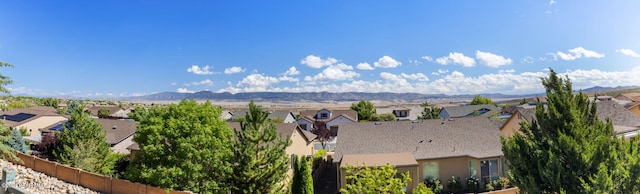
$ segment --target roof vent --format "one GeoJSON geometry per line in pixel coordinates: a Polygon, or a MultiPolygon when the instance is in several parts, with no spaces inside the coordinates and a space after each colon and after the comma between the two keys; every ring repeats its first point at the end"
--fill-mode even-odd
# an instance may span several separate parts
{"type": "Polygon", "coordinates": [[[374,125],[382,125],[382,123],[380,122],[375,122],[374,125]]]}
{"type": "Polygon", "coordinates": [[[113,125],[112,129],[117,129],[117,126],[115,125],[113,125]]]}
{"type": "Polygon", "coordinates": [[[412,123],[418,123],[420,121],[416,120],[413,120],[412,123]]]}
{"type": "Polygon", "coordinates": [[[450,118],[450,119],[447,120],[449,121],[455,121],[455,119],[454,118],[450,118]]]}

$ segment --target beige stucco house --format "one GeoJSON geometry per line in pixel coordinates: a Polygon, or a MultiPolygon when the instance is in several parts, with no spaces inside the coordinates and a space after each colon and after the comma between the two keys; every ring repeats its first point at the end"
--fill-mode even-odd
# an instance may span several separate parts
{"type": "Polygon", "coordinates": [[[503,175],[506,169],[505,162],[501,148],[499,127],[504,123],[490,120],[486,117],[468,117],[443,120],[439,119],[419,121],[373,122],[344,124],[340,126],[341,133],[335,151],[334,163],[338,166],[338,188],[342,187],[346,183],[344,167],[350,165],[382,166],[388,163],[395,166],[399,172],[409,172],[412,181],[407,187],[407,191],[411,191],[415,186],[426,179],[439,179],[444,185],[453,176],[459,177],[466,185],[466,178],[475,177],[481,180],[486,179],[496,179],[503,175]]]}
{"type": "Polygon", "coordinates": [[[29,137],[41,137],[40,129],[42,129],[60,122],[68,120],[68,118],[57,113],[56,109],[52,107],[44,106],[35,106],[37,107],[23,108],[14,108],[8,111],[0,112],[0,117],[6,125],[12,129],[16,129],[25,128],[30,133],[29,137]]]}

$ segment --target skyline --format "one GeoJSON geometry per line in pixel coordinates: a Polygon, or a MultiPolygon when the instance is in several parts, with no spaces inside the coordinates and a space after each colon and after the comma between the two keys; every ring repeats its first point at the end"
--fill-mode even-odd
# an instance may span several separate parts
{"type": "Polygon", "coordinates": [[[640,16],[633,8],[640,7],[640,2],[628,0],[611,2],[589,1],[578,2],[560,1],[511,2],[451,1],[425,2],[420,1],[371,3],[363,1],[290,2],[283,4],[244,1],[236,2],[209,1],[181,2],[157,1],[119,1],[97,2],[70,1],[40,2],[0,0],[3,10],[0,15],[0,61],[11,63],[16,67],[0,69],[1,74],[12,78],[14,83],[6,86],[14,95],[59,96],[102,98],[137,96],[163,92],[194,92],[206,90],[216,92],[384,92],[438,94],[479,94],[483,93],[530,94],[545,92],[539,79],[548,75],[548,67],[570,78],[576,90],[595,87],[640,86],[640,28],[635,26],[633,19],[640,16]]]}

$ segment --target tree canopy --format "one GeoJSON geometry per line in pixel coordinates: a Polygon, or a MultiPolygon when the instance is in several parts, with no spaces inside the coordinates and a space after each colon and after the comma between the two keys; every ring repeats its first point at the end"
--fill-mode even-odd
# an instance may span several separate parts
{"type": "Polygon", "coordinates": [[[418,116],[418,120],[436,119],[440,119],[440,113],[442,109],[442,108],[434,106],[425,106],[420,116],[418,116]]]}
{"type": "Polygon", "coordinates": [[[486,97],[482,97],[481,95],[476,95],[471,102],[470,105],[474,105],[487,104],[495,104],[491,99],[486,97]]]}
{"type": "Polygon", "coordinates": [[[548,78],[542,78],[542,83],[546,89],[548,101],[546,107],[539,102],[536,106],[535,120],[521,123],[520,133],[508,138],[502,138],[503,150],[505,157],[508,161],[510,170],[509,175],[512,183],[526,193],[638,193],[640,180],[640,161],[638,149],[639,142],[637,138],[626,140],[619,138],[614,135],[613,125],[610,120],[603,122],[598,119],[596,101],[590,101],[584,93],[574,93],[571,82],[568,78],[562,79],[552,69],[548,78]]]}
{"type": "MultiPolygon", "coordinates": [[[[0,72],[0,93],[4,93],[9,94],[10,92],[5,86],[9,84],[13,83],[13,81],[12,79],[8,77],[3,75],[0,72]]],[[[12,64],[0,61],[0,67],[14,67],[12,64]]]]}
{"type": "Polygon", "coordinates": [[[140,151],[131,163],[125,175],[126,179],[165,188],[180,190],[187,190],[197,193],[226,193],[228,188],[226,181],[232,172],[231,161],[233,153],[231,148],[233,133],[224,120],[220,119],[221,109],[214,106],[208,101],[200,105],[194,100],[183,100],[176,104],[165,106],[154,106],[147,109],[138,107],[129,116],[138,122],[137,131],[133,140],[139,144],[140,151]]]}
{"type": "Polygon", "coordinates": [[[396,169],[389,164],[378,167],[377,166],[371,167],[366,167],[358,166],[347,165],[345,168],[345,173],[346,183],[343,189],[339,189],[341,193],[349,194],[354,193],[358,194],[361,193],[405,193],[403,191],[411,180],[409,172],[406,172],[398,174],[396,169]]]}
{"type": "Polygon", "coordinates": [[[367,121],[370,120],[373,115],[376,114],[376,110],[375,106],[370,102],[365,100],[361,100],[357,103],[353,103],[350,108],[356,111],[358,115],[358,120],[363,120],[367,121]]]}
{"type": "Polygon", "coordinates": [[[229,179],[232,193],[271,193],[277,191],[282,191],[286,186],[284,180],[286,179],[289,168],[289,157],[284,150],[291,144],[289,135],[283,138],[277,131],[273,122],[268,119],[269,113],[258,106],[252,101],[249,104],[249,109],[245,117],[244,121],[240,123],[241,129],[236,129],[233,141],[233,164],[232,162],[233,174],[229,179]]]}
{"type": "Polygon", "coordinates": [[[293,180],[292,178],[291,194],[313,194],[314,192],[313,185],[313,181],[310,169],[310,165],[308,165],[308,161],[305,155],[298,158],[298,156],[294,155],[294,166],[293,164],[294,171],[293,180]]]}

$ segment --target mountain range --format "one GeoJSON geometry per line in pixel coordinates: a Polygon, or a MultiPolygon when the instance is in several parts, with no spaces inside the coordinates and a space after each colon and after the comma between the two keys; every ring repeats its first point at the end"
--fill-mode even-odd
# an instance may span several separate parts
{"type": "MultiPolygon", "coordinates": [[[[470,99],[477,95],[492,98],[525,98],[538,96],[542,96],[545,94],[534,94],[512,95],[498,93],[480,94],[455,95],[437,94],[403,93],[390,93],[386,92],[378,93],[352,92],[333,93],[331,92],[302,92],[298,93],[290,92],[261,92],[239,93],[234,94],[226,92],[219,93],[208,91],[199,91],[201,92],[190,93],[164,92],[141,96],[133,97],[128,97],[122,100],[139,101],[174,101],[184,99],[211,100],[242,101],[247,101],[251,100],[258,101],[291,101],[295,102],[306,101],[313,101],[317,102],[328,101],[347,101],[370,100],[393,101],[421,101],[443,99],[470,99]]],[[[598,86],[582,90],[584,92],[593,92],[631,88],[622,86],[616,87],[603,87],[598,86]]]]}

